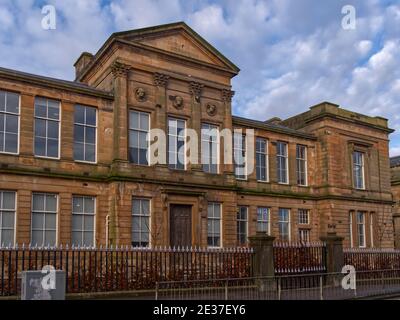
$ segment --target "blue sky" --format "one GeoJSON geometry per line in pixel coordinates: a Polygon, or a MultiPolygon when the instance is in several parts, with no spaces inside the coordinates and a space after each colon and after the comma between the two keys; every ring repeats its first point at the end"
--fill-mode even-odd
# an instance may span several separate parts
{"type": "Polygon", "coordinates": [[[400,1],[370,0],[262,0],[223,0],[219,1],[167,0],[0,0],[0,66],[65,79],[74,80],[73,64],[82,51],[95,52],[112,32],[184,20],[194,29],[241,68],[240,74],[232,81],[236,94],[233,102],[234,114],[262,120],[277,116],[283,118],[305,111],[311,105],[327,100],[354,111],[388,118],[390,126],[398,131],[391,135],[390,154],[400,156],[400,1]],[[57,11],[57,30],[43,30],[41,26],[41,7],[46,4],[53,4],[57,11]],[[342,17],[341,8],[349,4],[356,8],[356,29],[344,30],[341,25],[342,17]]]}

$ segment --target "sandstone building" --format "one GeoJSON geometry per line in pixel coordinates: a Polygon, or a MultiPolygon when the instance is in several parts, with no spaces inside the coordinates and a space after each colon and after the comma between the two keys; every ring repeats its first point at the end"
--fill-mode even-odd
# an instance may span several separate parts
{"type": "MultiPolygon", "coordinates": [[[[231,79],[239,73],[240,69],[184,23],[166,25],[112,34],[95,55],[83,53],[75,63],[76,81],[66,81],[0,68],[0,238],[2,243],[98,245],[113,244],[143,246],[170,245],[228,247],[246,244],[247,237],[259,230],[288,241],[315,241],[332,229],[345,238],[344,245],[356,247],[393,247],[392,200],[387,136],[393,131],[387,127],[387,120],[379,117],[370,117],[349,111],[329,102],[323,102],[296,116],[285,120],[274,118],[266,121],[252,120],[234,116],[231,110],[232,92],[231,79]],[[238,166],[223,162],[225,144],[201,134],[203,128],[233,129],[238,128],[254,129],[256,168],[250,173],[238,174],[238,166]],[[178,146],[185,143],[181,136],[186,127],[199,131],[199,144],[209,150],[207,157],[220,159],[220,165],[184,164],[178,161],[178,146]],[[152,128],[160,128],[168,134],[168,164],[148,165],[146,134],[152,128]]],[[[234,142],[234,152],[246,153],[246,145],[234,142]]]]}

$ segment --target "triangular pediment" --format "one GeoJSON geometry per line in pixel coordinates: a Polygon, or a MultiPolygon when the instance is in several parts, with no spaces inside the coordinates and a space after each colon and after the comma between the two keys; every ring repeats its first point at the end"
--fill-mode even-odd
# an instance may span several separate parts
{"type": "Polygon", "coordinates": [[[183,22],[172,24],[117,33],[115,35],[117,38],[138,43],[168,52],[186,57],[227,69],[229,69],[236,73],[240,70],[216,49],[183,22]]]}

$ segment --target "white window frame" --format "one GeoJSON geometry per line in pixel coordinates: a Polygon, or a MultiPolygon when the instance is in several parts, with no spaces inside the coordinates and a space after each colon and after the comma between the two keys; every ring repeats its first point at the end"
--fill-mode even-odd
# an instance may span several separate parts
{"type": "MultiPolygon", "coordinates": [[[[128,120],[128,156],[129,158],[130,140],[130,132],[133,131],[138,132],[142,132],[146,133],[148,138],[151,128],[151,113],[133,109],[130,109],[128,115],[129,119],[128,120]],[[131,119],[130,114],[133,113],[137,113],[138,115],[138,122],[140,122],[140,118],[141,114],[144,114],[148,116],[148,131],[138,128],[131,128],[130,117],[131,119]]],[[[147,146],[147,165],[145,164],[136,163],[129,160],[129,163],[134,165],[143,166],[150,166],[150,139],[146,138],[147,146]]]]}
{"type": "Polygon", "coordinates": [[[168,139],[167,144],[167,158],[168,168],[172,170],[179,170],[183,171],[187,170],[187,154],[186,156],[187,148],[187,134],[186,129],[187,131],[187,125],[186,120],[174,117],[168,117],[167,120],[168,135],[167,136],[168,139]],[[169,128],[169,124],[170,120],[175,121],[177,125],[178,122],[184,122],[184,164],[183,162],[184,167],[183,169],[179,168],[177,168],[179,158],[178,143],[179,134],[171,134],[169,128]],[[176,143],[177,149],[174,153],[174,157],[176,161],[176,163],[174,164],[170,164],[169,159],[170,151],[169,138],[170,136],[174,137],[174,139],[176,143]],[[175,166],[171,168],[171,165],[175,166]]]}
{"type": "Polygon", "coordinates": [[[359,211],[356,212],[357,231],[357,244],[359,248],[366,248],[366,235],[365,216],[366,216],[365,212],[359,211]],[[362,235],[363,243],[361,244],[360,230],[359,227],[362,226],[362,235]],[[363,218],[361,223],[359,217],[360,217],[360,213],[363,218]]]}
{"type": "MultiPolygon", "coordinates": [[[[62,106],[60,101],[49,98],[41,97],[37,97],[35,98],[34,107],[34,135],[33,140],[34,157],[39,158],[49,159],[60,160],[62,142],[61,137],[61,128],[62,110],[62,106]],[[48,121],[58,122],[58,153],[57,157],[53,157],[40,155],[36,155],[35,145],[36,133],[36,119],[46,120],[46,125],[48,121]],[[47,109],[49,100],[53,101],[58,102],[59,110],[59,116],[58,120],[36,116],[35,113],[36,103],[36,99],[45,99],[47,102],[47,109]]],[[[47,141],[48,137],[47,128],[47,124],[46,127],[46,137],[39,137],[41,138],[45,138],[46,140],[46,145],[45,149],[47,155],[47,141]]]]}
{"type": "Polygon", "coordinates": [[[218,125],[207,123],[202,123],[201,128],[201,155],[203,171],[207,173],[214,174],[219,174],[220,154],[220,144],[219,127],[218,125]],[[212,150],[213,145],[216,145],[217,155],[216,153],[216,158],[217,164],[216,162],[217,171],[215,172],[211,172],[211,170],[205,170],[203,165],[207,165],[211,168],[212,160],[213,157],[212,150]],[[204,139],[203,130],[216,130],[217,133],[216,138],[216,142],[204,139]],[[203,157],[204,153],[203,146],[203,142],[207,144],[207,148],[210,150],[211,147],[211,152],[209,153],[209,157],[208,161],[211,161],[211,163],[204,163],[204,159],[203,157]],[[208,128],[204,128],[204,126],[208,126],[208,128]]]}
{"type": "Polygon", "coordinates": [[[308,209],[299,208],[298,211],[298,224],[301,225],[309,225],[310,223],[310,210],[308,209]],[[306,220],[308,222],[303,222],[306,220]],[[306,218],[306,219],[303,218],[307,217],[306,218]],[[307,215],[304,215],[305,214],[307,215]]]}
{"type": "MultiPolygon", "coordinates": [[[[45,192],[33,192],[31,198],[31,229],[30,227],[31,234],[30,241],[33,246],[33,231],[40,231],[42,232],[42,236],[44,235],[46,231],[55,231],[55,246],[58,246],[58,240],[59,236],[58,234],[59,204],[59,194],[55,193],[45,192]],[[56,197],[56,210],[55,212],[47,211],[46,210],[42,211],[33,210],[33,201],[34,195],[55,195],[56,197]],[[56,226],[55,230],[51,229],[45,229],[45,227],[43,229],[39,230],[34,230],[33,227],[33,216],[34,212],[37,213],[43,213],[44,215],[49,214],[55,214],[56,216],[56,226]]],[[[38,244],[38,247],[46,247],[47,245],[48,244],[44,244],[40,246],[38,244]]],[[[43,225],[45,226],[45,221],[46,223],[45,216],[44,218],[43,225]]]]}
{"type": "Polygon", "coordinates": [[[237,180],[242,180],[244,181],[248,179],[247,156],[247,137],[245,134],[239,133],[234,132],[233,141],[233,149],[234,155],[233,160],[234,164],[235,176],[237,180]],[[235,154],[238,152],[242,153],[242,157],[244,158],[244,164],[237,164],[235,154]],[[244,172],[243,177],[237,174],[236,170],[241,168],[244,166],[243,168],[244,172]],[[238,136],[241,136],[240,142],[241,142],[240,146],[237,145],[236,140],[238,136]]]}
{"type": "Polygon", "coordinates": [[[288,240],[286,241],[290,242],[291,240],[291,210],[287,208],[279,208],[278,211],[278,225],[279,237],[282,241],[282,236],[280,232],[280,224],[285,223],[287,223],[288,227],[288,240]],[[288,212],[288,220],[286,221],[281,220],[280,210],[287,210],[288,212]]]}
{"type": "Polygon", "coordinates": [[[18,93],[12,92],[10,91],[0,90],[1,91],[5,93],[5,109],[4,111],[0,111],[0,113],[4,115],[4,132],[3,149],[5,148],[6,134],[6,115],[8,115],[17,116],[18,120],[17,139],[17,153],[5,151],[0,151],[1,154],[18,155],[19,155],[20,151],[20,131],[21,111],[21,95],[18,93]],[[14,113],[11,113],[6,111],[7,99],[7,94],[9,93],[17,95],[18,95],[18,114],[14,113]]]}
{"type": "Polygon", "coordinates": [[[238,245],[246,245],[248,242],[247,238],[249,234],[248,233],[248,226],[249,214],[249,210],[248,206],[240,206],[239,205],[237,214],[239,214],[241,208],[245,208],[246,210],[246,218],[244,219],[238,219],[238,217],[236,217],[236,221],[237,225],[236,227],[237,235],[237,239],[238,245]],[[245,233],[246,239],[244,243],[239,243],[239,237],[238,228],[239,222],[244,222],[245,224],[245,233]]]}
{"type": "MultiPolygon", "coordinates": [[[[84,105],[78,104],[76,104],[75,107],[78,105],[79,106],[85,108],[85,122],[86,120],[86,108],[91,108],[95,109],[96,113],[96,126],[78,123],[75,123],[75,118],[74,121],[74,129],[75,131],[75,126],[81,126],[85,128],[87,127],[94,128],[95,130],[95,160],[93,161],[81,160],[77,160],[74,156],[74,161],[77,162],[93,164],[97,164],[98,158],[97,159],[98,153],[98,117],[99,113],[97,108],[95,107],[84,105]]],[[[84,154],[85,156],[86,146],[86,135],[84,135],[84,143],[83,141],[84,149],[84,154]]],[[[75,146],[75,139],[74,141],[74,148],[75,146]]],[[[86,133],[86,129],[84,132],[86,133]]],[[[74,110],[75,113],[75,108],[74,110]]]]}
{"type": "Polygon", "coordinates": [[[257,181],[262,182],[269,182],[269,143],[268,139],[263,138],[261,137],[257,137],[256,140],[256,177],[258,172],[259,167],[261,168],[257,160],[258,160],[258,155],[260,155],[264,157],[265,161],[265,180],[258,179],[258,177],[257,176],[257,181]],[[262,152],[258,150],[258,143],[259,141],[263,141],[265,144],[265,152],[262,152]]]}
{"type": "Polygon", "coordinates": [[[289,183],[289,165],[288,160],[289,156],[288,149],[288,142],[278,141],[276,143],[277,154],[276,152],[277,162],[277,171],[278,183],[288,185],[289,183]],[[279,168],[279,164],[280,164],[279,158],[284,158],[285,160],[286,182],[279,181],[280,173],[278,172],[282,171],[282,168],[279,168]],[[281,144],[285,146],[284,150],[286,155],[282,155],[278,153],[279,148],[278,147],[279,144],[281,144]]]}
{"type": "Polygon", "coordinates": [[[309,243],[311,239],[311,233],[310,229],[304,229],[300,228],[299,231],[299,241],[307,243],[309,243]],[[304,234],[302,233],[307,233],[308,235],[308,239],[304,240],[303,238],[304,234]]]}
{"type": "Polygon", "coordinates": [[[257,207],[257,224],[256,229],[258,233],[259,231],[264,232],[259,228],[259,224],[267,224],[267,228],[266,232],[269,236],[271,233],[270,234],[271,224],[271,211],[270,207],[257,207]],[[267,220],[259,219],[259,214],[258,216],[259,210],[263,210],[266,209],[267,211],[267,220]]]}
{"type": "MultiPolygon", "coordinates": [[[[16,240],[16,221],[17,215],[16,217],[17,211],[17,205],[18,201],[17,200],[18,195],[16,191],[8,190],[0,190],[1,203],[3,203],[3,193],[14,193],[15,197],[14,210],[8,209],[4,209],[0,206],[0,212],[10,212],[14,212],[14,218],[13,235],[13,241],[11,244],[12,246],[15,246],[16,240]]],[[[0,240],[1,241],[2,234],[3,230],[2,223],[2,213],[0,215],[0,240]]],[[[5,246],[7,246],[11,243],[4,243],[5,246]]],[[[0,242],[0,249],[1,248],[3,244],[0,242]]],[[[9,230],[11,229],[7,229],[5,230],[9,230]]]]}
{"type": "Polygon", "coordinates": [[[222,203],[216,202],[209,202],[207,208],[207,246],[210,248],[222,248],[223,244],[222,233],[222,226],[223,222],[222,211],[223,213],[222,207],[222,203]],[[211,235],[208,230],[208,221],[210,220],[212,221],[219,220],[220,224],[219,233],[219,246],[211,245],[208,244],[208,238],[210,237],[214,238],[216,233],[212,232],[211,235]],[[215,211],[215,207],[218,206],[220,211],[219,214],[219,218],[216,218],[214,213],[215,211]],[[211,218],[210,215],[209,209],[211,205],[213,209],[213,215],[211,218]]]}
{"type": "Polygon", "coordinates": [[[360,190],[365,190],[365,155],[363,152],[359,151],[353,151],[352,158],[353,168],[353,172],[354,188],[360,190]],[[360,167],[361,175],[361,186],[358,186],[358,182],[357,180],[358,178],[356,174],[356,167],[360,167]],[[361,164],[355,162],[355,154],[359,154],[361,157],[361,164]]]}
{"type": "Polygon", "coordinates": [[[91,247],[96,247],[96,222],[97,204],[97,200],[95,196],[79,195],[73,195],[72,198],[72,220],[74,216],[82,216],[83,218],[87,216],[93,216],[93,230],[74,230],[72,227],[72,222],[71,225],[71,244],[72,242],[72,234],[73,232],[77,232],[81,233],[82,243],[83,243],[84,236],[85,232],[93,232],[93,246],[91,247]],[[94,203],[94,210],[93,214],[85,212],[84,211],[80,213],[78,212],[74,212],[74,205],[73,207],[74,198],[81,198],[85,199],[89,198],[93,199],[94,203]]]}
{"type": "Polygon", "coordinates": [[[297,184],[300,186],[308,186],[308,171],[307,164],[308,166],[307,155],[307,150],[308,152],[307,146],[298,144],[296,146],[296,172],[297,184]],[[301,158],[300,159],[298,149],[300,148],[304,148],[304,158],[301,158]],[[299,175],[302,174],[304,175],[304,184],[299,183],[299,175]],[[299,171],[300,166],[298,164],[302,162],[304,162],[304,172],[299,171]]]}
{"type": "Polygon", "coordinates": [[[131,202],[131,232],[130,230],[131,238],[131,244],[133,247],[133,221],[134,217],[138,218],[140,222],[140,228],[139,233],[140,237],[139,244],[140,242],[139,248],[151,248],[152,246],[152,202],[150,198],[140,197],[132,197],[131,202]],[[134,206],[133,204],[135,200],[140,201],[140,205],[142,208],[142,201],[147,201],[149,206],[149,213],[148,215],[144,215],[142,211],[140,214],[134,214],[134,206]],[[142,234],[143,232],[141,228],[141,219],[145,216],[148,220],[148,231],[147,229],[148,237],[148,243],[146,246],[142,245],[142,234]]]}

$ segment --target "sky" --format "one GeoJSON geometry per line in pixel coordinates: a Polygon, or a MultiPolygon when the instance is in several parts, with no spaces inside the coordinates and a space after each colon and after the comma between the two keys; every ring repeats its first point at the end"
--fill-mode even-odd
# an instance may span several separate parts
{"type": "Polygon", "coordinates": [[[213,0],[113,0],[0,0],[0,66],[68,80],[74,80],[74,63],[82,51],[96,52],[112,32],[121,31],[179,21],[184,21],[238,66],[242,71],[233,80],[233,88],[236,92],[233,102],[234,114],[254,119],[265,120],[275,116],[285,118],[306,111],[311,106],[323,101],[330,101],[350,110],[374,116],[381,116],[389,119],[389,126],[397,131],[390,136],[390,156],[400,155],[400,0],[213,0]],[[46,30],[42,29],[42,8],[46,5],[53,5],[56,10],[56,30],[46,30]],[[356,24],[354,29],[343,29],[342,24],[343,15],[342,7],[351,4],[355,9],[356,24]]]}

